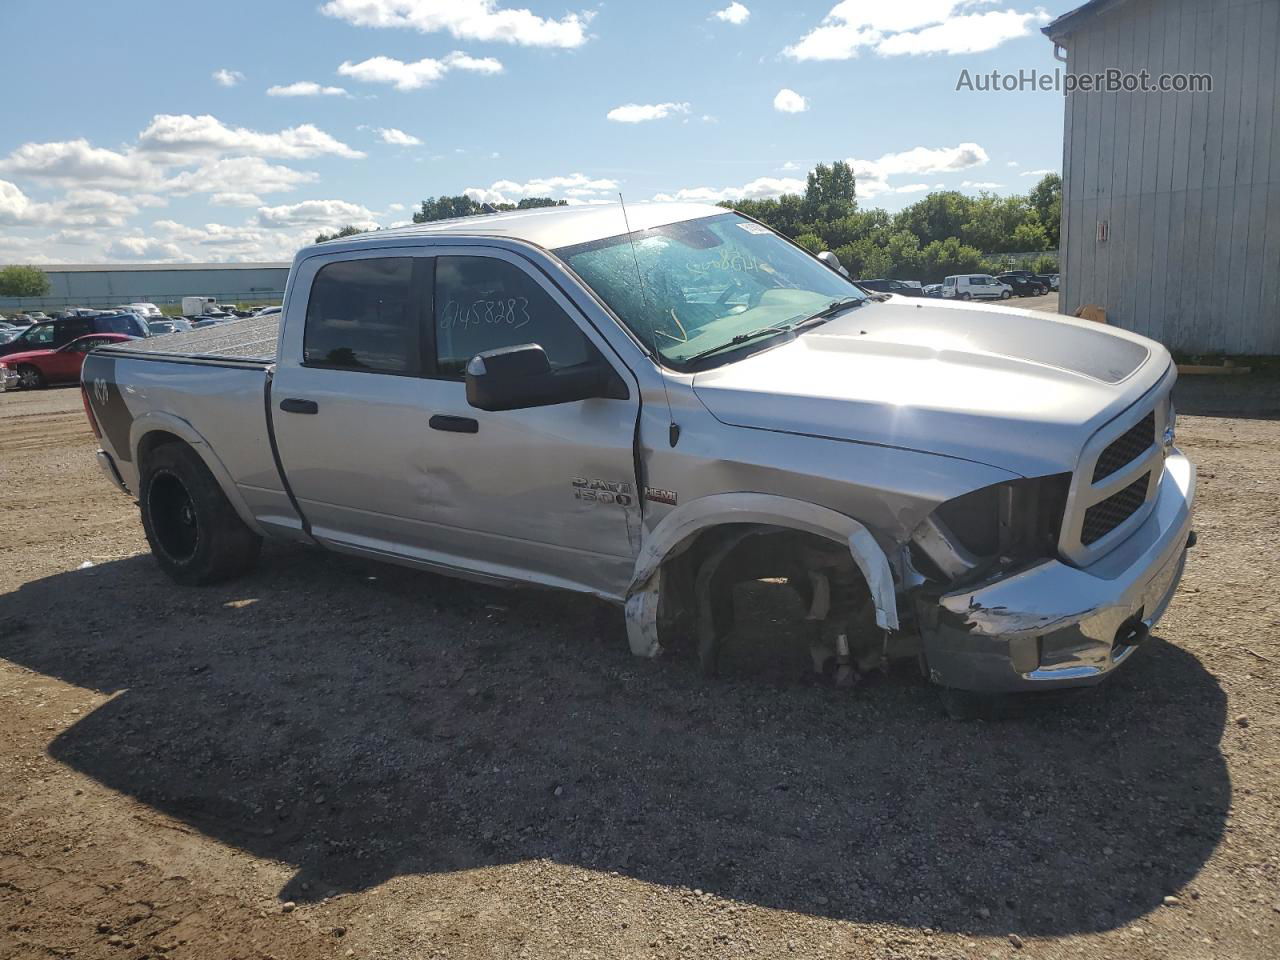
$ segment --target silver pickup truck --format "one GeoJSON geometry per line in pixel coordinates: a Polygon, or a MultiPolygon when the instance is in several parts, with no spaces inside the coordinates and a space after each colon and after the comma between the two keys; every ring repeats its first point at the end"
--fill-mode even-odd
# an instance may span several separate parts
{"type": "Polygon", "coordinates": [[[1170,602],[1191,545],[1195,468],[1174,446],[1173,363],[1164,347],[1136,335],[1076,320],[1013,309],[868,294],[844,277],[829,253],[818,259],[758,222],[717,207],[683,204],[585,206],[498,214],[380,232],[305,248],[295,257],[281,314],[94,351],[81,381],[106,476],[137,501],[156,561],[179,584],[202,584],[237,575],[254,563],[264,535],[498,584],[554,587],[591,594],[623,606],[631,651],[646,657],[686,641],[709,672],[734,634],[734,583],[781,577],[799,593],[815,661],[843,682],[895,658],[913,658],[943,690],[994,693],[1094,684],[1131,656],[1170,602]]]}

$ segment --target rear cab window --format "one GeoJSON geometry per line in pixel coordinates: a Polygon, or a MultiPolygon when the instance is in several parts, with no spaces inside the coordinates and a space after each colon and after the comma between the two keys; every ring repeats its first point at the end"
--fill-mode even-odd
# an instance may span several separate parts
{"type": "Polygon", "coordinates": [[[421,371],[420,327],[422,308],[414,281],[415,259],[421,264],[427,261],[409,257],[387,257],[337,261],[321,267],[312,283],[305,321],[303,355],[304,365],[375,373],[418,375],[421,371]]]}

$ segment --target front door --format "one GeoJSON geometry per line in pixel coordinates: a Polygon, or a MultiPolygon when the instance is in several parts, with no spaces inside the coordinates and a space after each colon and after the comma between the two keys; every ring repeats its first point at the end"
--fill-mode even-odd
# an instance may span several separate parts
{"type": "Polygon", "coordinates": [[[631,574],[641,524],[632,446],[639,402],[629,376],[629,400],[596,399],[496,414],[469,407],[461,370],[474,354],[501,346],[538,341],[554,365],[572,365],[608,349],[568,300],[520,255],[492,248],[448,248],[445,257],[416,246],[315,259],[300,267],[290,298],[272,398],[276,437],[285,473],[316,538],[347,550],[409,558],[435,567],[621,595],[631,574]]]}

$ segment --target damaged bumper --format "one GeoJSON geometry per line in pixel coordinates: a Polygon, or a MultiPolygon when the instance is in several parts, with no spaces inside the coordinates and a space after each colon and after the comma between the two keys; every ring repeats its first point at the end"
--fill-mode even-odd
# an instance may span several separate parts
{"type": "Polygon", "coordinates": [[[1156,506],[1147,521],[1124,543],[1089,567],[1079,568],[1051,560],[1000,581],[947,594],[940,598],[935,625],[922,631],[930,679],[940,685],[979,692],[1013,692],[1088,685],[1099,682],[1129,657],[1164,613],[1180,580],[1190,542],[1195,483],[1195,467],[1176,451],[1167,458],[1156,506]]]}

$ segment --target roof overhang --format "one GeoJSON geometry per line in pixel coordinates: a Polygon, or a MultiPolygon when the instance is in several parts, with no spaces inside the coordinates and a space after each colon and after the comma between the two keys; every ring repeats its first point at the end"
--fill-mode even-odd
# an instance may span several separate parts
{"type": "Polygon", "coordinates": [[[1062,43],[1064,39],[1093,17],[1105,13],[1128,1],[1126,0],[1089,0],[1083,5],[1060,16],[1042,28],[1042,32],[1056,43],[1062,43]]]}

